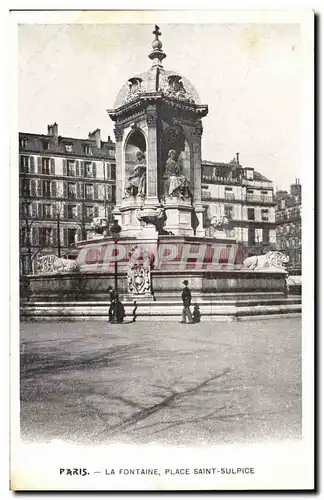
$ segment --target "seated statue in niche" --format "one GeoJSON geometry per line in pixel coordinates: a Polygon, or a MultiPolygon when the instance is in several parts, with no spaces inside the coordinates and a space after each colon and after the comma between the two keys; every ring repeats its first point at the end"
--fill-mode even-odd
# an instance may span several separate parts
{"type": "Polygon", "coordinates": [[[132,174],[128,178],[128,184],[125,190],[126,197],[135,196],[145,197],[146,181],[146,162],[145,155],[142,151],[138,151],[136,155],[137,157],[137,163],[134,168],[132,174]]]}
{"type": "Polygon", "coordinates": [[[168,154],[168,158],[166,162],[165,170],[164,175],[164,195],[167,197],[179,197],[180,199],[191,198],[190,184],[186,177],[183,175],[182,170],[176,155],[176,151],[171,149],[168,154]]]}

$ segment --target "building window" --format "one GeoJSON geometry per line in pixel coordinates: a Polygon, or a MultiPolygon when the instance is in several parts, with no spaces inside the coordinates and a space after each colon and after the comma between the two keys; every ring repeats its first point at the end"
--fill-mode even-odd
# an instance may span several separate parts
{"type": "Polygon", "coordinates": [[[26,227],[22,227],[21,229],[20,227],[20,245],[23,246],[27,246],[28,244],[28,231],[26,227]]]}
{"type": "Polygon", "coordinates": [[[76,235],[76,229],[74,228],[68,228],[67,235],[67,240],[68,246],[73,246],[75,245],[76,235]]]}
{"type": "Polygon", "coordinates": [[[40,246],[44,247],[49,246],[52,244],[52,228],[48,227],[42,227],[40,228],[39,229],[39,240],[40,246]]]}
{"type": "Polygon", "coordinates": [[[45,174],[50,174],[50,159],[48,158],[42,158],[42,173],[45,174]]]}
{"type": "Polygon", "coordinates": [[[29,197],[30,195],[30,180],[28,179],[21,179],[21,190],[22,196],[29,197]]]}
{"type": "Polygon", "coordinates": [[[269,210],[267,209],[262,209],[261,214],[262,212],[262,221],[268,221],[269,219],[269,210]]]}
{"type": "Polygon", "coordinates": [[[67,175],[70,176],[75,176],[75,162],[73,161],[68,161],[67,164],[67,175]]]}
{"type": "Polygon", "coordinates": [[[255,212],[254,208],[249,208],[247,209],[248,215],[248,220],[255,220],[255,212]]]}
{"type": "Polygon", "coordinates": [[[211,194],[209,190],[207,189],[202,189],[202,198],[205,199],[211,198],[211,194]]]}
{"type": "Polygon", "coordinates": [[[254,176],[254,174],[253,169],[246,169],[246,178],[249,180],[253,180],[254,176]]]}
{"type": "Polygon", "coordinates": [[[47,219],[50,219],[51,217],[51,205],[49,204],[44,204],[43,207],[43,217],[47,219]]]}
{"type": "Polygon", "coordinates": [[[20,141],[20,146],[22,149],[26,149],[28,146],[28,142],[26,138],[21,138],[20,141]]]}
{"type": "Polygon", "coordinates": [[[47,198],[51,197],[51,181],[43,181],[43,197],[47,198]]]}
{"type": "Polygon", "coordinates": [[[93,176],[93,172],[92,163],[90,162],[85,162],[84,169],[84,176],[88,178],[91,178],[93,176]]]}
{"type": "Polygon", "coordinates": [[[21,216],[24,217],[29,217],[30,213],[30,203],[28,202],[22,202],[21,205],[21,216]]]}
{"type": "Polygon", "coordinates": [[[248,228],[248,244],[249,246],[253,246],[255,243],[255,229],[253,228],[248,228]]]}
{"type": "Polygon", "coordinates": [[[92,153],[91,146],[89,145],[83,145],[83,150],[84,154],[89,155],[93,154],[92,153]]]}
{"type": "Polygon", "coordinates": [[[94,196],[94,188],[92,184],[86,184],[85,187],[85,199],[90,200],[90,199],[92,200],[94,196]]]}
{"type": "Polygon", "coordinates": [[[27,156],[20,156],[20,169],[22,173],[28,173],[29,171],[29,157],[27,156]]]}
{"type": "Polygon", "coordinates": [[[93,212],[93,207],[87,206],[85,208],[85,215],[87,219],[93,219],[93,215],[94,211],[93,212]]]}
{"type": "Polygon", "coordinates": [[[116,156],[115,155],[115,150],[112,148],[111,147],[108,151],[108,155],[112,157],[116,156]]]}
{"type": "Polygon", "coordinates": [[[115,180],[116,178],[116,166],[115,164],[111,164],[111,180],[115,180]]]}
{"type": "Polygon", "coordinates": [[[76,205],[68,205],[68,211],[67,209],[68,219],[74,219],[76,217],[77,213],[77,209],[76,205]]]}
{"type": "Polygon", "coordinates": [[[46,152],[47,151],[50,149],[50,145],[49,141],[44,141],[43,144],[43,148],[46,152]]]}
{"type": "Polygon", "coordinates": [[[263,229],[263,243],[267,245],[268,245],[270,240],[269,235],[269,229],[263,229]]]}
{"type": "Polygon", "coordinates": [[[225,199],[230,200],[234,200],[234,193],[232,192],[232,188],[226,187],[225,188],[225,199]]]}
{"type": "Polygon", "coordinates": [[[233,211],[234,209],[232,205],[225,205],[224,210],[225,215],[228,219],[232,219],[233,217],[233,211]]]}
{"type": "Polygon", "coordinates": [[[65,147],[66,152],[71,153],[73,152],[73,144],[71,143],[67,143],[64,145],[65,147]]]}
{"type": "Polygon", "coordinates": [[[71,199],[75,199],[76,197],[76,184],[74,183],[70,183],[69,181],[68,186],[68,198],[71,199]]]}

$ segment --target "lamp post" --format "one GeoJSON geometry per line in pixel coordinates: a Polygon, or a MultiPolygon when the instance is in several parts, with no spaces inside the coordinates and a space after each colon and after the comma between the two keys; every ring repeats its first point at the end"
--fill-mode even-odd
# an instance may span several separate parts
{"type": "Polygon", "coordinates": [[[56,217],[57,237],[57,255],[60,259],[61,255],[61,245],[60,232],[60,228],[61,216],[60,218],[62,207],[62,202],[58,201],[56,203],[56,217]]]}
{"type": "Polygon", "coordinates": [[[58,210],[57,215],[57,254],[59,259],[61,256],[61,250],[60,233],[60,214],[58,210]]]}
{"type": "Polygon", "coordinates": [[[118,315],[118,309],[117,305],[118,301],[118,272],[117,249],[117,244],[119,237],[120,233],[122,229],[119,225],[117,220],[114,220],[113,224],[110,229],[111,232],[113,237],[114,243],[114,251],[115,255],[114,268],[114,274],[115,296],[115,304],[113,317],[111,323],[120,323],[120,319],[118,315]]]}

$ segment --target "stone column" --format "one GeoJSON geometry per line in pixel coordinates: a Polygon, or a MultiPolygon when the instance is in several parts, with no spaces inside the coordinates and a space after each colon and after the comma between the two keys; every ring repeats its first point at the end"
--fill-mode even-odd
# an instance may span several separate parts
{"type": "Polygon", "coordinates": [[[203,227],[203,214],[204,210],[202,205],[201,196],[201,138],[203,130],[201,120],[198,120],[192,133],[193,166],[194,170],[193,174],[194,186],[193,192],[194,198],[194,203],[195,211],[199,221],[199,225],[196,230],[196,236],[205,236],[205,231],[203,227]]]}
{"type": "Polygon", "coordinates": [[[157,173],[157,115],[155,107],[151,107],[153,108],[147,110],[146,117],[148,128],[147,143],[147,160],[146,183],[146,197],[145,204],[151,205],[155,205],[159,203],[158,198],[157,173]]]}
{"type": "Polygon", "coordinates": [[[122,194],[123,196],[122,189],[123,182],[122,175],[122,146],[123,134],[124,132],[122,127],[115,126],[114,132],[116,141],[115,153],[116,165],[116,206],[114,212],[118,214],[122,199],[122,194]]]}

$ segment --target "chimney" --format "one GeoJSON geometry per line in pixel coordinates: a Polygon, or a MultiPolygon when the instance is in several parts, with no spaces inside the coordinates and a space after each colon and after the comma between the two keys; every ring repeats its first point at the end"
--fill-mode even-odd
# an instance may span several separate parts
{"type": "Polygon", "coordinates": [[[53,124],[49,125],[48,126],[48,134],[46,135],[52,136],[54,140],[54,144],[57,145],[58,143],[58,125],[55,121],[53,124]]]}
{"type": "Polygon", "coordinates": [[[241,164],[239,162],[239,153],[236,153],[236,160],[237,164],[241,164]]]}
{"type": "Polygon", "coordinates": [[[88,137],[90,140],[94,140],[96,144],[96,146],[99,150],[101,147],[101,136],[100,129],[98,128],[92,132],[89,132],[88,137]]]}

